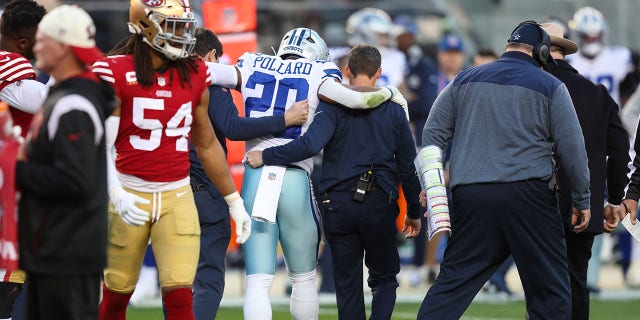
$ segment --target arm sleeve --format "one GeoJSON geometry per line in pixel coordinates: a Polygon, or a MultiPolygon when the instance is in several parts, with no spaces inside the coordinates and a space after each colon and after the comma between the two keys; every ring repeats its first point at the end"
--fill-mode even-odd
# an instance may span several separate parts
{"type": "Polygon", "coordinates": [[[328,78],[320,84],[318,91],[318,95],[331,101],[352,109],[367,109],[379,106],[382,103],[390,99],[393,95],[391,89],[384,87],[375,91],[361,92],[345,87],[342,83],[340,83],[333,78],[328,78]]]}
{"type": "Polygon", "coordinates": [[[3,88],[0,92],[0,100],[4,101],[11,106],[25,112],[33,114],[41,107],[48,91],[46,86],[40,82],[35,80],[22,80],[22,81],[10,84],[3,88]]]}
{"type": "Polygon", "coordinates": [[[210,93],[209,112],[209,116],[215,127],[231,140],[247,140],[271,134],[282,132],[286,129],[284,114],[280,114],[258,118],[242,117],[240,116],[229,91],[225,91],[221,88],[217,86],[212,86],[208,88],[210,93]]]}
{"type": "MultiPolygon", "coordinates": [[[[18,161],[16,169],[16,175],[17,185],[23,190],[31,192],[41,197],[54,199],[75,199],[85,195],[92,185],[98,183],[96,175],[98,171],[97,164],[97,156],[104,156],[95,141],[95,129],[90,116],[83,111],[72,110],[59,117],[59,125],[57,130],[51,138],[53,157],[53,164],[38,164],[26,161],[18,161]]],[[[39,134],[46,134],[44,131],[39,134]]]]}
{"type": "Polygon", "coordinates": [[[305,134],[290,142],[284,145],[268,148],[263,151],[263,161],[265,165],[282,165],[306,159],[320,152],[320,151],[332,137],[335,130],[336,116],[336,112],[335,107],[327,104],[321,104],[317,109],[315,118],[308,129],[305,134]]]}
{"type": "Polygon", "coordinates": [[[224,87],[233,89],[237,87],[239,83],[238,75],[236,67],[219,63],[207,62],[207,66],[211,75],[211,80],[212,84],[224,87]]]}
{"type": "Polygon", "coordinates": [[[606,152],[607,156],[607,186],[608,190],[607,194],[608,202],[615,205],[620,204],[624,195],[624,190],[628,182],[627,175],[629,171],[628,164],[630,160],[629,153],[629,138],[626,131],[623,127],[618,112],[618,106],[608,93],[607,89],[603,86],[598,86],[601,92],[604,97],[610,113],[609,122],[607,129],[607,148],[606,152]]]}
{"type": "Polygon", "coordinates": [[[553,97],[549,108],[552,140],[556,145],[560,158],[571,183],[571,194],[573,202],[573,206],[580,210],[586,209],[590,209],[590,192],[589,188],[590,182],[588,164],[583,134],[574,108],[567,89],[565,85],[561,84],[556,90],[553,97]]]}
{"type": "Polygon", "coordinates": [[[426,122],[423,130],[422,143],[423,146],[434,145],[438,147],[442,150],[446,150],[447,143],[453,138],[455,119],[455,111],[453,103],[453,89],[452,84],[448,84],[442,91],[435,100],[432,108],[426,122]]]}
{"type": "Polygon", "coordinates": [[[398,147],[396,155],[397,176],[402,185],[407,205],[407,215],[412,219],[418,219],[420,214],[420,207],[419,200],[420,186],[418,178],[416,174],[413,161],[416,157],[415,145],[413,141],[413,136],[410,129],[409,124],[403,112],[399,108],[395,115],[395,121],[399,124],[398,147]]]}

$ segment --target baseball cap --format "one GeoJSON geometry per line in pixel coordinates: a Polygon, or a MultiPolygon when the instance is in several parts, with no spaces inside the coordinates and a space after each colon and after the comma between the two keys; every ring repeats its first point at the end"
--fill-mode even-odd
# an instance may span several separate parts
{"type": "Polygon", "coordinates": [[[70,46],[77,58],[86,65],[91,65],[97,60],[104,56],[96,45],[95,40],[95,35],[96,29],[92,19],[87,12],[75,5],[62,5],[53,9],[44,16],[38,26],[38,30],[52,39],[70,46]]]}
{"type": "Polygon", "coordinates": [[[409,33],[415,36],[417,35],[418,31],[418,29],[411,16],[405,15],[399,15],[394,19],[394,23],[399,30],[400,31],[397,31],[398,34],[405,33],[409,33]]]}
{"type": "Polygon", "coordinates": [[[444,36],[444,37],[440,42],[438,46],[438,50],[441,51],[464,51],[464,45],[462,39],[459,35],[455,34],[448,34],[444,36]]]}
{"type": "Polygon", "coordinates": [[[543,41],[543,36],[539,27],[533,22],[523,22],[513,31],[509,38],[507,42],[511,43],[512,42],[523,43],[535,46],[543,41]]]}
{"type": "Polygon", "coordinates": [[[559,47],[563,48],[566,55],[575,53],[579,50],[577,46],[574,42],[564,38],[564,30],[562,26],[556,23],[543,23],[541,26],[549,35],[551,39],[551,43],[559,47]]]}

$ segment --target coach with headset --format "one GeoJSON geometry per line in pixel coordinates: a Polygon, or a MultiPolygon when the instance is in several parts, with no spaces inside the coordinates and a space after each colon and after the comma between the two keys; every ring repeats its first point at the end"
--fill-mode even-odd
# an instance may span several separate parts
{"type": "Polygon", "coordinates": [[[552,157],[554,145],[571,182],[574,215],[572,221],[576,233],[585,230],[590,218],[589,170],[582,132],[566,86],[541,68],[554,61],[549,56],[550,37],[535,21],[525,21],[516,27],[509,38],[505,53],[495,62],[464,70],[443,90],[435,101],[423,132],[423,146],[434,145],[443,149],[455,133],[450,166],[450,184],[455,211],[451,213],[452,232],[439,275],[425,297],[417,319],[459,319],[482,286],[506,258],[512,253],[525,290],[527,312],[530,319],[571,319],[571,294],[563,227],[557,206],[554,167],[552,157]]]}

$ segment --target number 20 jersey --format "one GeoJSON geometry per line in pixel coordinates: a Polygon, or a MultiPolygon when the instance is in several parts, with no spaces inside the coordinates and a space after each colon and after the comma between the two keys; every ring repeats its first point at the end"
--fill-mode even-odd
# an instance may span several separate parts
{"type": "Polygon", "coordinates": [[[108,57],[94,64],[93,71],[112,85],[121,101],[120,125],[115,143],[117,152],[116,165],[118,172],[136,177],[148,182],[170,182],[182,180],[189,176],[188,138],[192,119],[192,108],[196,107],[200,101],[203,92],[210,84],[210,74],[203,61],[198,61],[198,70],[189,76],[190,82],[181,86],[178,73],[174,67],[162,73],[155,71],[156,82],[150,87],[143,87],[137,81],[132,55],[108,57]]]}
{"type": "MultiPolygon", "coordinates": [[[[338,68],[334,63],[326,61],[312,61],[304,58],[284,60],[279,57],[255,53],[245,53],[238,60],[237,66],[240,71],[242,79],[242,85],[241,90],[244,101],[246,116],[255,118],[285,113],[294,102],[307,99],[309,104],[309,111],[306,123],[301,126],[290,126],[282,134],[261,137],[247,141],[246,147],[247,151],[264,149],[270,147],[283,145],[305,133],[312,121],[319,102],[317,93],[320,83],[327,78],[333,78],[341,81],[342,76],[338,68]]],[[[311,158],[295,164],[310,172],[312,167],[311,158]]]]}

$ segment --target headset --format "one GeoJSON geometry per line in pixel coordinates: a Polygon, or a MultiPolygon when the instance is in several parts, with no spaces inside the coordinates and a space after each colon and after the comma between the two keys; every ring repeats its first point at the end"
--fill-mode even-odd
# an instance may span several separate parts
{"type": "Polygon", "coordinates": [[[534,25],[537,29],[541,35],[542,41],[534,45],[533,52],[533,58],[542,66],[546,68],[550,57],[550,50],[551,40],[549,35],[545,32],[540,24],[535,21],[529,20],[521,22],[511,33],[510,39],[517,30],[524,25],[534,25]]]}

